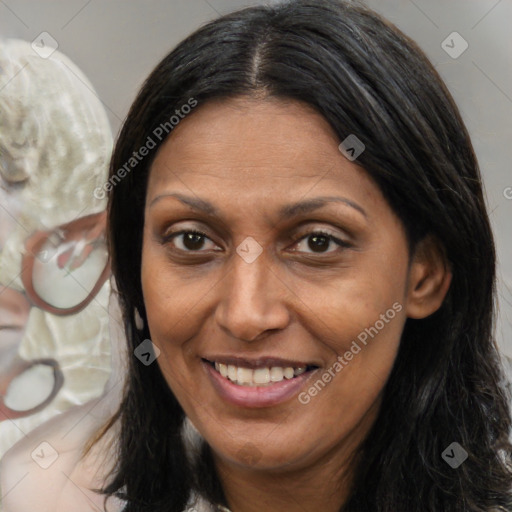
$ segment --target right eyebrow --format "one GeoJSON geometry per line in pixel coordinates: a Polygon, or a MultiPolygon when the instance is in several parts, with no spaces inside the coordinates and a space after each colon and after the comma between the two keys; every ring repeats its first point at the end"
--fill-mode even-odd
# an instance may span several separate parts
{"type": "Polygon", "coordinates": [[[179,193],[167,193],[159,195],[152,200],[149,206],[150,209],[159,201],[164,198],[170,197],[174,197],[184,204],[195,210],[212,216],[218,214],[218,209],[208,201],[199,198],[187,196],[179,193]]]}

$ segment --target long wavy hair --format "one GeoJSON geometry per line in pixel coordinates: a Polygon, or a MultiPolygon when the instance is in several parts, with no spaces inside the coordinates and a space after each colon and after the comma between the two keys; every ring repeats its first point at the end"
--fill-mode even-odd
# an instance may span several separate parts
{"type": "MultiPolygon", "coordinates": [[[[203,25],[168,54],[147,78],[129,112],[115,146],[110,169],[111,179],[151,137],[157,146],[113,184],[109,199],[109,238],[113,273],[118,287],[130,354],[149,335],[140,280],[145,198],[149,169],[162,142],[154,132],[193,98],[200,106],[209,100],[248,96],[300,101],[313,107],[327,120],[341,141],[353,133],[367,146],[357,160],[379,188],[404,225],[411,252],[426,235],[433,235],[441,244],[453,272],[452,284],[440,309],[424,320],[407,319],[397,356],[386,386],[379,415],[359,450],[351,493],[341,512],[419,512],[512,510],[511,417],[500,358],[494,337],[495,249],[483,193],[479,168],[466,127],[445,84],[419,47],[389,22],[364,6],[333,0],[296,0],[275,5],[246,8],[203,25]],[[442,452],[455,441],[467,451],[468,459],[455,470],[442,459],[442,452]],[[135,307],[141,314],[145,327],[138,331],[134,318],[135,307]]],[[[191,465],[180,433],[185,415],[156,363],[147,367],[131,356],[127,382],[121,406],[106,428],[119,425],[117,465],[102,492],[127,499],[126,512],[182,512],[192,491],[215,503],[228,505],[212,461],[211,448],[205,443],[196,466],[191,465]]]]}

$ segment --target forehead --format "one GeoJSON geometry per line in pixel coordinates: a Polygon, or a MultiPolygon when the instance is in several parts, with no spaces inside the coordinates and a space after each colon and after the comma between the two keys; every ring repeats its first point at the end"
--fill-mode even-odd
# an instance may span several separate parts
{"type": "Polygon", "coordinates": [[[178,124],[159,150],[151,168],[147,193],[147,201],[164,190],[175,189],[190,193],[208,193],[215,190],[215,195],[227,195],[235,189],[237,193],[243,194],[244,198],[282,195],[284,190],[287,196],[296,196],[327,194],[340,189],[360,199],[364,196],[377,198],[380,194],[376,186],[361,167],[345,158],[338,149],[340,141],[327,121],[311,107],[298,101],[273,99],[260,100],[241,98],[211,101],[199,106],[187,117],[178,124]]]}

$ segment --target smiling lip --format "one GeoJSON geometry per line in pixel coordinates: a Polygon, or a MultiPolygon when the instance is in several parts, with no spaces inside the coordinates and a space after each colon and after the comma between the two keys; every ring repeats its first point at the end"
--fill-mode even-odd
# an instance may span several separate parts
{"type": "MultiPolygon", "coordinates": [[[[277,363],[281,365],[297,367],[301,366],[310,368],[307,371],[290,379],[285,379],[281,381],[265,385],[246,386],[233,383],[226,377],[224,377],[215,369],[210,360],[202,359],[202,365],[217,393],[226,401],[237,406],[249,408],[260,408],[273,406],[284,402],[295,396],[316,371],[317,367],[312,367],[303,363],[300,363],[278,359],[265,358],[251,361],[251,368],[259,368],[277,363]]],[[[219,358],[221,362],[229,362],[229,364],[235,364],[246,366],[247,361],[244,361],[239,358],[219,358]]]]}

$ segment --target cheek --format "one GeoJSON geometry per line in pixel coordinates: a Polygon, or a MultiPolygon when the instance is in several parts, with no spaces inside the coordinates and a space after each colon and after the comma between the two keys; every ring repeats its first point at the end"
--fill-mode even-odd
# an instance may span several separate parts
{"type": "MultiPolygon", "coordinates": [[[[353,431],[356,439],[366,431],[375,419],[378,412],[381,394],[395,361],[405,320],[403,304],[395,298],[401,298],[399,294],[384,294],[378,299],[373,295],[364,293],[365,287],[352,290],[346,288],[344,293],[325,294],[323,303],[318,301],[314,315],[310,315],[309,327],[314,329],[315,340],[326,348],[331,355],[325,368],[321,369],[298,396],[298,406],[290,417],[293,421],[285,422],[273,431],[273,438],[281,441],[290,436],[290,430],[296,436],[295,443],[300,444],[307,453],[329,452],[336,443],[353,431]]],[[[276,444],[275,451],[280,449],[276,444]]]]}
{"type": "Polygon", "coordinates": [[[350,349],[352,341],[359,339],[364,347],[364,342],[378,336],[381,345],[390,345],[394,349],[400,336],[405,318],[401,313],[404,309],[407,271],[407,257],[398,250],[391,256],[386,255],[384,251],[359,255],[352,266],[345,269],[340,269],[324,278],[299,282],[292,277],[285,284],[300,299],[296,302],[299,306],[299,319],[313,335],[315,339],[328,346],[333,353],[341,354],[350,349]]]}
{"type": "Polygon", "coordinates": [[[151,341],[159,348],[160,352],[157,362],[165,378],[180,402],[186,401],[188,396],[181,396],[183,390],[191,388],[200,376],[198,364],[193,364],[192,360],[196,355],[193,344],[208,312],[205,303],[208,293],[216,283],[212,273],[207,273],[201,278],[196,277],[192,279],[188,277],[186,269],[171,264],[163,249],[143,244],[141,268],[141,281],[146,315],[151,341]]]}
{"type": "Polygon", "coordinates": [[[343,416],[348,410],[361,409],[361,415],[380,392],[389,375],[399,347],[401,335],[406,318],[401,291],[402,286],[391,287],[385,278],[380,283],[373,281],[356,280],[352,283],[345,281],[338,286],[334,283],[332,289],[325,290],[316,297],[311,293],[309,301],[311,305],[308,315],[308,329],[313,333],[317,344],[322,345],[325,354],[329,354],[326,367],[321,370],[316,380],[317,384],[308,388],[302,402],[317,401],[317,406],[330,409],[332,415],[337,416],[337,411],[343,416]]]}
{"type": "Polygon", "coordinates": [[[198,279],[189,279],[186,275],[186,270],[170,263],[164,249],[151,246],[146,241],[143,245],[141,268],[141,281],[145,308],[152,340],[157,344],[164,341],[170,342],[172,338],[178,340],[186,338],[198,324],[193,318],[201,305],[201,300],[207,293],[212,278],[198,279]]]}
{"type": "MultiPolygon", "coordinates": [[[[307,305],[308,325],[316,340],[329,350],[330,357],[327,367],[322,369],[316,380],[307,388],[301,398],[301,403],[331,418],[335,429],[342,423],[350,429],[350,423],[362,417],[379,395],[389,376],[398,350],[405,321],[405,294],[408,259],[404,241],[399,239],[360,256],[353,267],[335,277],[326,285],[319,287],[315,284],[303,290],[304,301],[307,305]]],[[[329,430],[329,419],[324,427],[329,430]]]]}

